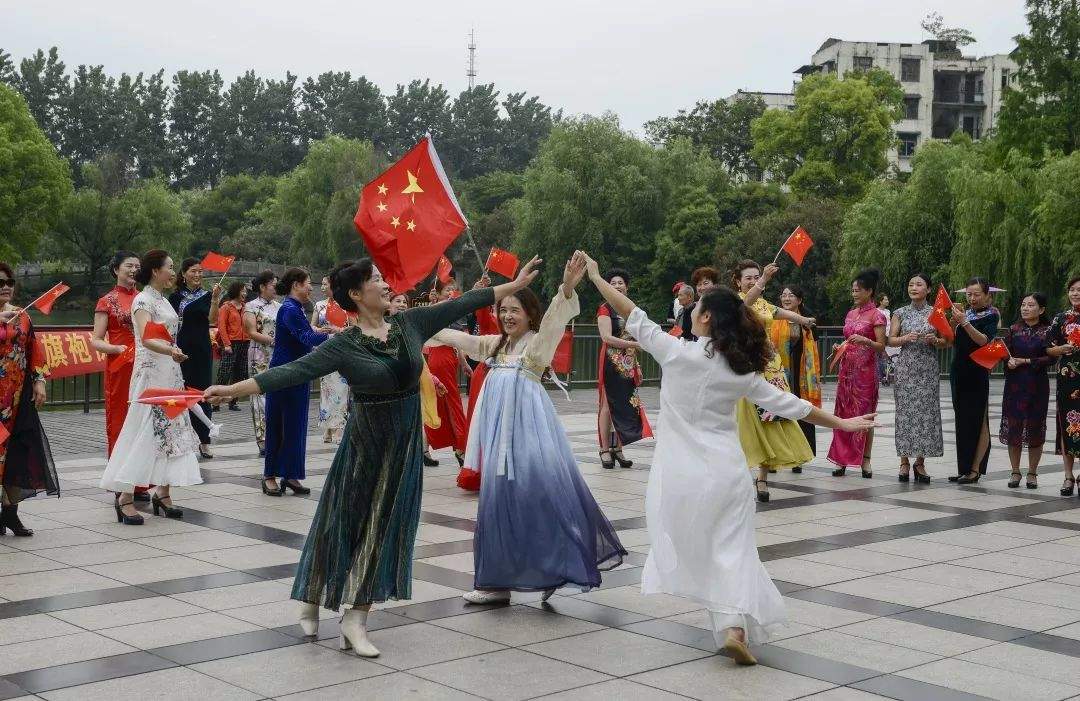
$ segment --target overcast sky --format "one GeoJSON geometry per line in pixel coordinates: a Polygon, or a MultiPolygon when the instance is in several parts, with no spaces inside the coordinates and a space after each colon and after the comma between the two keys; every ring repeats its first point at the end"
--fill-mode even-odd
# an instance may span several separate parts
{"type": "Polygon", "coordinates": [[[1022,0],[952,0],[935,4],[872,0],[647,0],[598,1],[578,0],[473,0],[436,2],[431,0],[188,0],[182,3],[139,0],[35,0],[31,2],[0,1],[0,46],[16,59],[55,44],[70,69],[79,64],[103,64],[109,73],[218,68],[227,81],[250,68],[265,76],[282,76],[288,69],[302,78],[330,69],[363,74],[386,91],[417,77],[443,83],[453,96],[466,87],[467,34],[476,28],[478,82],[493,82],[503,92],[523,90],[570,114],[616,112],[625,128],[639,131],[642,122],[692,105],[698,99],[724,97],[738,90],[790,91],[795,68],[805,63],[824,39],[918,42],[925,38],[918,23],[931,9],[942,12],[948,25],[969,28],[979,41],[965,52],[978,55],[1006,52],[1015,47],[1011,38],[1025,29],[1022,0]]]}

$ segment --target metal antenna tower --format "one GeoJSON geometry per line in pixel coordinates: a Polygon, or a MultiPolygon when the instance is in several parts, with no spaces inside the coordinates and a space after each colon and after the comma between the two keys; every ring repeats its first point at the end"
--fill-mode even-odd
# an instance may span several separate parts
{"type": "Polygon", "coordinates": [[[468,49],[469,57],[467,70],[466,74],[468,79],[468,86],[471,91],[474,87],[477,74],[475,62],[476,47],[475,38],[475,30],[470,30],[468,49]]]}

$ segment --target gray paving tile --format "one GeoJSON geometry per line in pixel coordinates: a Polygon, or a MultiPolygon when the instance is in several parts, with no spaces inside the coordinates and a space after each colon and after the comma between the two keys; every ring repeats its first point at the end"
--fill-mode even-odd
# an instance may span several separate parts
{"type": "Polygon", "coordinates": [[[953,658],[940,660],[926,665],[902,671],[897,675],[932,684],[1003,701],[1021,698],[1037,701],[1055,701],[1076,695],[1078,688],[1003,669],[996,665],[991,667],[953,658]]]}
{"type": "Polygon", "coordinates": [[[36,599],[125,586],[121,581],[75,568],[61,569],[0,577],[0,591],[6,599],[13,601],[28,599],[36,599]]]}
{"type": "Polygon", "coordinates": [[[994,594],[985,594],[968,597],[936,606],[929,607],[930,611],[941,612],[1028,630],[1043,631],[1080,621],[1080,611],[1031,602],[1025,602],[994,594]]]}
{"type": "Polygon", "coordinates": [[[175,701],[255,701],[260,698],[257,694],[235,687],[189,669],[178,667],[45,692],[40,695],[49,701],[114,701],[119,698],[157,698],[166,697],[175,701]]]}
{"type": "Polygon", "coordinates": [[[575,688],[609,679],[607,675],[521,650],[511,649],[465,659],[447,662],[411,670],[414,675],[495,701],[516,701],[575,688]]]}
{"type": "Polygon", "coordinates": [[[151,597],[141,599],[65,610],[52,613],[53,617],[85,629],[94,630],[109,628],[131,623],[150,623],[163,619],[200,614],[203,610],[195,606],[167,597],[151,597]]]}
{"type": "Polygon", "coordinates": [[[79,628],[49,615],[43,614],[33,614],[0,620],[0,646],[28,641],[73,634],[83,631],[79,628]]]}
{"type": "Polygon", "coordinates": [[[482,701],[480,698],[406,673],[398,672],[335,685],[279,697],[277,701],[339,701],[343,699],[407,699],[411,701],[482,701]]]}
{"type": "Polygon", "coordinates": [[[517,647],[548,640],[600,630],[603,626],[583,620],[527,606],[509,606],[471,614],[438,619],[432,624],[509,646],[517,647]]]}
{"type": "Polygon", "coordinates": [[[225,682],[254,692],[266,697],[274,697],[387,673],[388,668],[352,655],[330,650],[313,643],[259,652],[193,665],[193,669],[225,682]]]}
{"type": "Polygon", "coordinates": [[[525,650],[615,676],[625,676],[712,655],[712,651],[708,652],[621,630],[608,629],[535,644],[524,647],[525,650]],[[619,654],[610,654],[617,650],[619,654]]]}
{"type": "Polygon", "coordinates": [[[862,637],[858,637],[835,630],[825,630],[802,636],[781,640],[771,644],[775,646],[882,672],[890,672],[939,659],[939,655],[917,651],[913,649],[862,637]]]}
{"type": "Polygon", "coordinates": [[[541,697],[545,701],[609,701],[614,698],[623,701],[677,701],[683,697],[658,689],[623,679],[615,679],[541,697]]]}
{"type": "Polygon", "coordinates": [[[856,623],[834,629],[836,632],[900,646],[940,656],[955,656],[968,651],[997,644],[996,640],[969,635],[927,626],[896,618],[882,617],[856,623]]]}
{"type": "Polygon", "coordinates": [[[698,699],[716,699],[718,693],[723,693],[725,699],[736,701],[782,700],[799,698],[831,688],[833,684],[801,676],[761,665],[748,668],[738,667],[726,658],[716,656],[652,671],[630,677],[632,681],[698,699]]]}
{"type": "MultiPolygon", "coordinates": [[[[425,623],[414,623],[373,631],[370,635],[372,641],[380,651],[379,664],[399,670],[406,670],[504,649],[503,645],[425,623]]],[[[336,650],[337,640],[325,642],[336,650]]]]}
{"type": "Polygon", "coordinates": [[[83,568],[89,571],[103,575],[128,584],[139,584],[156,581],[227,572],[226,568],[179,555],[161,557],[102,565],[93,565],[83,568]]]}
{"type": "Polygon", "coordinates": [[[182,617],[159,620],[152,623],[142,621],[126,625],[98,630],[100,634],[140,649],[149,649],[171,645],[175,645],[249,632],[259,630],[258,626],[217,613],[207,612],[182,617]]]}
{"type": "Polygon", "coordinates": [[[59,637],[35,640],[5,645],[0,653],[0,676],[10,675],[15,673],[126,653],[134,651],[131,647],[92,632],[81,632],[59,637]]]}

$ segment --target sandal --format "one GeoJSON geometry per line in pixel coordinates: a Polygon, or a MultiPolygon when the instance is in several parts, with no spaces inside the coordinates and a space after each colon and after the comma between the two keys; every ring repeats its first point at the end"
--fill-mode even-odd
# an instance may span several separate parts
{"type": "Polygon", "coordinates": [[[1075,479],[1072,477],[1067,477],[1064,481],[1062,487],[1060,491],[1060,496],[1070,496],[1072,495],[1075,483],[1075,479]]]}
{"type": "Polygon", "coordinates": [[[913,465],[912,471],[915,482],[925,484],[929,484],[931,480],[930,476],[925,471],[925,464],[922,459],[918,459],[913,465]]]}
{"type": "Polygon", "coordinates": [[[911,465],[905,462],[901,462],[899,467],[900,471],[898,475],[898,481],[904,483],[910,482],[910,477],[911,465]]]}
{"type": "Polygon", "coordinates": [[[873,477],[872,470],[868,462],[860,466],[861,474],[863,478],[869,479],[873,477]]]}
{"type": "Polygon", "coordinates": [[[767,479],[755,479],[755,486],[757,493],[757,500],[760,502],[769,502],[770,496],[768,489],[767,479]],[[765,485],[764,491],[756,486],[760,483],[765,485]]]}
{"type": "Polygon", "coordinates": [[[1010,488],[1018,488],[1020,484],[1022,477],[1022,473],[1018,471],[1013,471],[1010,475],[1010,479],[1007,485],[1010,488]]]}
{"type": "Polygon", "coordinates": [[[602,468],[610,470],[614,468],[615,463],[611,456],[611,449],[607,450],[600,450],[599,453],[601,460],[601,464],[602,468]],[[605,456],[607,456],[608,460],[604,460],[605,456]]]}
{"type": "Polygon", "coordinates": [[[843,477],[846,472],[846,467],[840,467],[833,470],[831,474],[835,477],[843,477]]]}
{"type": "Polygon", "coordinates": [[[1038,489],[1037,473],[1027,472],[1026,487],[1028,489],[1038,489]]]}

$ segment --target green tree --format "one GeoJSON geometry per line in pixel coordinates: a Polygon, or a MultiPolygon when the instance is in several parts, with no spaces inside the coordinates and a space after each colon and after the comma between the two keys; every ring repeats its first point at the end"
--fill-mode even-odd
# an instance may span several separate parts
{"type": "Polygon", "coordinates": [[[168,142],[168,120],[169,90],[164,79],[164,70],[160,70],[146,77],[140,73],[136,80],[136,95],[138,106],[134,123],[135,134],[133,147],[138,174],[143,178],[156,177],[171,178],[171,155],[168,142]]]}
{"type": "Polygon", "coordinates": [[[241,174],[224,176],[213,190],[195,191],[186,208],[192,222],[192,254],[204,253],[210,250],[222,250],[227,253],[236,253],[221,247],[222,240],[236,233],[238,229],[249,224],[247,213],[259,203],[272,197],[278,181],[272,176],[256,176],[241,174]]]}
{"type": "Polygon", "coordinates": [[[301,109],[300,114],[303,135],[306,142],[319,140],[331,134],[353,139],[367,140],[377,144],[383,144],[387,127],[386,104],[379,88],[361,75],[354,80],[349,71],[341,72],[325,72],[314,78],[309,78],[304,82],[300,92],[301,109]]]}
{"type": "Polygon", "coordinates": [[[462,92],[455,100],[451,108],[450,128],[442,144],[444,164],[451,173],[462,178],[471,178],[494,169],[497,163],[501,125],[499,112],[498,93],[492,84],[474,86],[462,92]]]}
{"type": "Polygon", "coordinates": [[[901,115],[903,92],[896,80],[883,71],[876,69],[863,74],[850,74],[841,80],[830,74],[811,75],[802,80],[796,89],[794,110],[768,110],[751,124],[754,144],[752,156],[764,168],[799,194],[827,198],[857,199],[871,182],[884,174],[888,166],[887,151],[894,143],[893,124],[901,115]]]}
{"type": "Polygon", "coordinates": [[[276,200],[271,197],[259,202],[244,215],[242,224],[232,233],[224,237],[221,242],[221,249],[244,260],[262,261],[282,264],[290,262],[289,244],[293,231],[282,219],[276,200]]]}
{"type": "Polygon", "coordinates": [[[173,75],[172,100],[169,107],[169,144],[174,158],[172,173],[177,185],[184,188],[213,186],[220,178],[225,146],[225,138],[222,105],[223,81],[218,71],[197,72],[182,70],[173,75]]]}
{"type": "Polygon", "coordinates": [[[454,184],[460,197],[462,206],[468,211],[476,211],[480,213],[490,213],[505,203],[523,195],[523,178],[522,174],[503,171],[496,171],[454,184]]]}
{"type": "Polygon", "coordinates": [[[106,155],[97,162],[84,165],[82,182],[87,183],[67,199],[61,208],[52,241],[53,245],[72,260],[84,266],[87,274],[87,294],[92,295],[99,275],[112,254],[119,249],[138,250],[152,246],[164,248],[179,258],[188,250],[191,223],[181,208],[180,197],[159,180],[146,180],[130,185],[128,175],[120,157],[106,155]]]}
{"type": "Polygon", "coordinates": [[[451,126],[451,116],[449,106],[449,94],[442,85],[432,86],[430,80],[412,80],[407,86],[398,84],[394,94],[387,96],[387,130],[385,146],[389,155],[395,159],[401,156],[427,133],[431,134],[438,148],[443,138],[449,131],[451,126]]]}
{"type": "Polygon", "coordinates": [[[1014,57],[1019,66],[1019,89],[1005,90],[1003,106],[998,118],[998,129],[1004,148],[1017,148],[1035,158],[1042,158],[1047,151],[1061,151],[1067,155],[1080,148],[1080,7],[1075,0],[1026,0],[1028,33],[1016,37],[1017,45],[1014,57]]]}
{"type": "Polygon", "coordinates": [[[284,80],[263,79],[250,70],[237,78],[224,93],[221,108],[220,120],[224,134],[222,168],[223,174],[281,174],[295,167],[302,157],[300,117],[296,104],[296,76],[288,72],[284,80]]]}
{"type": "Polygon", "coordinates": [[[930,12],[921,22],[920,27],[937,40],[953,42],[960,47],[975,43],[976,39],[969,30],[957,27],[947,27],[941,14],[936,12],[930,12]]]}
{"type": "Polygon", "coordinates": [[[331,136],[311,145],[307,155],[299,166],[280,180],[275,196],[279,220],[292,231],[290,253],[297,262],[326,269],[340,260],[365,254],[364,248],[353,224],[360,188],[381,171],[383,163],[371,143],[331,136]]]}
{"type": "Polygon", "coordinates": [[[24,98],[7,85],[0,85],[0,200],[0,259],[11,261],[33,255],[41,238],[71,189],[71,181],[69,169],[33,118],[24,98]]]}
{"type": "Polygon", "coordinates": [[[47,55],[39,48],[32,57],[21,60],[16,82],[12,84],[25,98],[34,119],[55,146],[62,149],[63,119],[64,103],[70,90],[70,86],[64,62],[59,59],[57,48],[52,46],[47,55]]]}
{"type": "MultiPolygon", "coordinates": [[[[132,95],[127,89],[124,96],[118,95],[116,81],[105,73],[103,65],[91,66],[79,65],[72,78],[71,89],[65,101],[63,116],[63,153],[71,162],[81,178],[81,165],[96,160],[105,153],[111,153],[121,158],[125,164],[129,163],[130,154],[129,149],[118,148],[121,133],[131,134],[131,128],[122,121],[126,115],[122,110],[125,105],[123,98],[132,95]]],[[[130,82],[126,81],[125,88],[130,88],[130,82]]]]}
{"type": "Polygon", "coordinates": [[[500,128],[500,153],[496,167],[515,172],[520,172],[528,165],[535,155],[544,139],[549,135],[553,126],[563,118],[561,110],[553,113],[551,108],[541,103],[536,96],[526,98],[526,92],[508,93],[502,104],[506,116],[500,128]]]}
{"type": "Polygon", "coordinates": [[[760,169],[751,154],[753,143],[751,135],[751,123],[765,112],[766,106],[762,98],[749,94],[741,94],[734,100],[699,101],[689,113],[682,109],[675,117],[662,117],[645,123],[646,134],[656,143],[665,144],[676,138],[689,138],[694,145],[706,149],[711,156],[722,163],[730,174],[756,178],[760,177],[760,169]]]}
{"type": "Polygon", "coordinates": [[[717,199],[702,185],[680,186],[672,196],[664,226],[656,238],[655,254],[649,266],[649,274],[643,281],[647,285],[637,285],[636,295],[649,301],[644,303],[656,308],[671,297],[666,293],[677,280],[688,281],[691,268],[711,261],[701,259],[715,249],[721,227],[717,199]]]}

